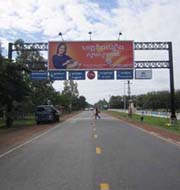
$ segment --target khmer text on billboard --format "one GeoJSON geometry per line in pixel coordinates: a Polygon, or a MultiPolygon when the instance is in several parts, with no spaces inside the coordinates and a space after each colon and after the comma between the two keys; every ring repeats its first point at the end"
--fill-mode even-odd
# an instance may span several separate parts
{"type": "Polygon", "coordinates": [[[74,41],[72,42],[49,42],[48,47],[49,51],[48,52],[48,69],[51,70],[80,70],[116,70],[124,68],[133,68],[133,61],[134,57],[133,50],[133,41],[92,41],[80,42],[74,41]]]}

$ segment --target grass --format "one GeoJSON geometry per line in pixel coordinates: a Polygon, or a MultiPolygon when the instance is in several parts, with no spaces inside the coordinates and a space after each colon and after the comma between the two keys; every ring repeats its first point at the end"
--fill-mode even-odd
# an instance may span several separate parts
{"type": "MultiPolygon", "coordinates": [[[[33,116],[28,116],[26,117],[24,118],[26,119],[20,119],[14,120],[13,125],[11,128],[16,127],[25,126],[29,126],[36,125],[35,117],[33,116]]],[[[68,118],[73,116],[74,115],[79,113],[79,111],[75,111],[71,113],[66,113],[61,116],[60,118],[60,122],[62,122],[66,120],[68,118]]],[[[6,128],[5,125],[5,121],[4,119],[0,117],[0,129],[1,129],[4,128],[2,129],[6,128]]]]}
{"type": "MultiPolygon", "coordinates": [[[[14,120],[13,125],[12,127],[23,126],[29,126],[37,124],[36,123],[35,118],[32,116],[28,116],[30,117],[25,117],[27,118],[23,119],[14,120]]],[[[5,120],[2,118],[0,118],[0,128],[5,128],[5,120]]]]}
{"type": "MultiPolygon", "coordinates": [[[[152,126],[162,128],[169,131],[179,134],[180,134],[180,121],[176,121],[178,122],[174,124],[170,124],[170,120],[168,118],[164,118],[149,116],[144,116],[144,118],[143,123],[148,124],[152,126]]],[[[141,116],[137,114],[133,114],[131,118],[127,115],[127,113],[112,111],[107,111],[110,113],[114,116],[120,118],[128,119],[132,121],[135,121],[141,123],[140,118],[141,116]]]]}

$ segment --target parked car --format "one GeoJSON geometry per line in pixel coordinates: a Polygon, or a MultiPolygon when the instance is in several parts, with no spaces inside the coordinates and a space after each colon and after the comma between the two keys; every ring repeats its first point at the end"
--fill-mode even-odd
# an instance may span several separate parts
{"type": "Polygon", "coordinates": [[[40,105],[36,107],[35,115],[36,123],[39,124],[42,122],[59,122],[60,115],[60,111],[57,109],[52,105],[40,105]]]}

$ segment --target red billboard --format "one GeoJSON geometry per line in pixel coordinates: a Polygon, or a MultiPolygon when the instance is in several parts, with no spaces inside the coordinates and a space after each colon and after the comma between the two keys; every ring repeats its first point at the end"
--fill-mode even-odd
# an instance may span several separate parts
{"type": "Polygon", "coordinates": [[[79,42],[75,41],[67,42],[58,42],[53,41],[48,43],[48,70],[66,70],[64,69],[72,70],[109,70],[116,70],[124,68],[133,68],[134,57],[134,53],[133,41],[89,41],[79,42]]]}

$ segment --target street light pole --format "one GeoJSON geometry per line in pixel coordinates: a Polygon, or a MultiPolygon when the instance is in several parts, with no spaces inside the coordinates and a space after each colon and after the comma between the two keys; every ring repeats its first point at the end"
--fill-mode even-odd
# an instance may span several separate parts
{"type": "Polygon", "coordinates": [[[64,41],[63,36],[62,38],[62,34],[63,33],[59,32],[59,36],[61,36],[61,40],[64,41]]]}
{"type": "Polygon", "coordinates": [[[88,33],[90,37],[90,42],[92,40],[91,37],[92,32],[91,31],[88,33]]]}
{"type": "Polygon", "coordinates": [[[118,42],[120,40],[120,36],[123,34],[120,32],[119,33],[118,38],[118,42]]]}

